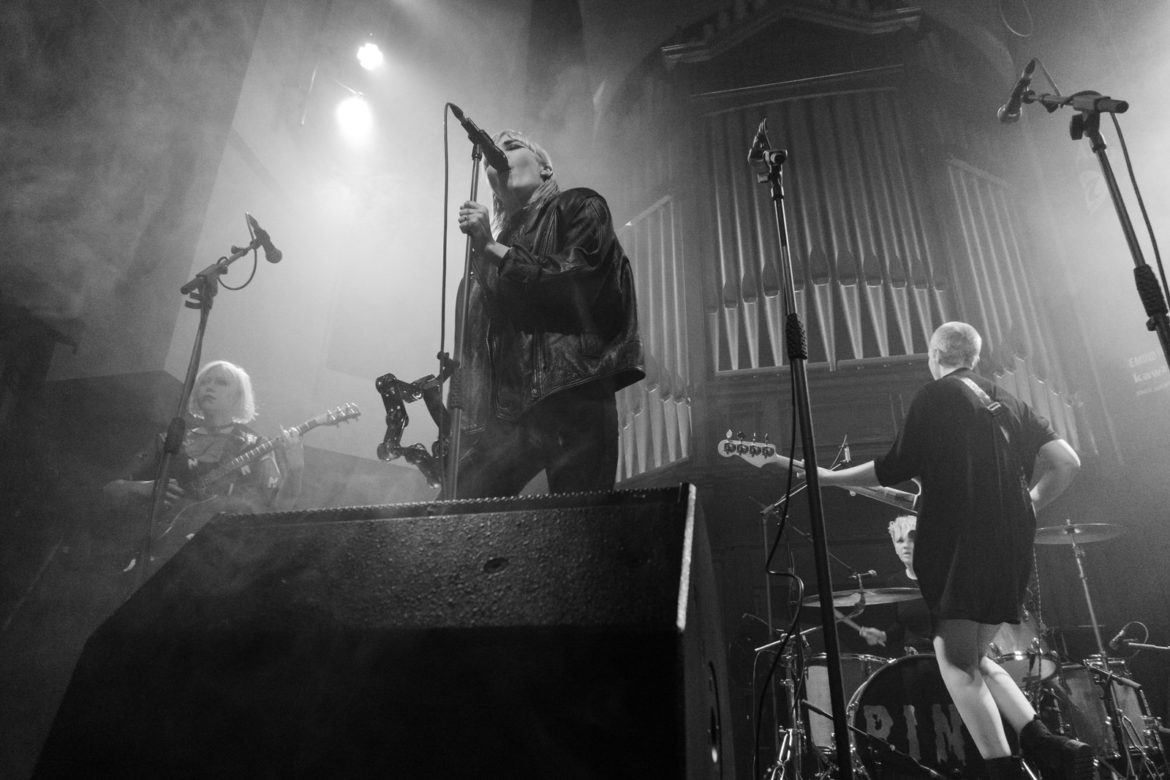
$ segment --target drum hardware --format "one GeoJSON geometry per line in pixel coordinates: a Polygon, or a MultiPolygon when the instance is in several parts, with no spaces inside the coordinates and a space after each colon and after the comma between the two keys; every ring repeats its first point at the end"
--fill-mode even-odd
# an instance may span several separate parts
{"type": "MultiPolygon", "coordinates": [[[[808,718],[808,738],[812,746],[827,754],[831,753],[833,748],[833,725],[830,717],[823,717],[824,710],[831,707],[828,688],[827,659],[823,653],[809,657],[805,667],[805,679],[803,704],[807,704],[812,711],[808,718]]],[[[840,657],[840,666],[845,698],[847,702],[855,691],[879,669],[888,663],[888,659],[879,656],[842,653],[840,657]]]]}
{"type": "Polygon", "coordinates": [[[1108,524],[1087,524],[1075,525],[1068,519],[1065,525],[1037,529],[1035,540],[1037,544],[1052,545],[1068,545],[1072,547],[1089,614],[1090,622],[1099,652],[1102,657],[1107,657],[1106,648],[1100,634],[1100,624],[1096,617],[1084,564],[1085,552],[1080,543],[1104,541],[1118,536],[1123,532],[1119,526],[1108,524]]]}
{"type": "MultiPolygon", "coordinates": [[[[871,748],[883,756],[886,760],[883,766],[936,780],[947,780],[944,776],[928,766],[923,764],[912,756],[896,748],[889,742],[858,727],[852,723],[848,723],[850,734],[861,739],[871,748]]],[[[831,715],[815,705],[806,701],[801,704],[811,712],[817,714],[826,719],[831,720],[831,715]]],[[[855,760],[858,751],[854,748],[855,760]]]]}
{"type": "Polygon", "coordinates": [[[1025,609],[1022,621],[1018,624],[1003,624],[988,645],[988,655],[1009,674],[1033,702],[1039,691],[1040,684],[1054,676],[1059,670],[1059,662],[1056,654],[1050,651],[1043,638],[1043,627],[1038,620],[1034,621],[1031,613],[1025,609]]]}
{"type": "MultiPolygon", "coordinates": [[[[842,655],[842,679],[851,694],[847,710],[854,775],[872,780],[890,777],[933,778],[937,780],[976,776],[982,771],[982,760],[944,685],[933,654],[917,654],[890,661],[874,656],[842,655]]],[[[763,776],[769,780],[827,780],[836,776],[836,748],[824,680],[816,673],[828,662],[823,654],[810,657],[802,671],[795,651],[782,656],[786,668],[784,686],[789,692],[791,728],[782,728],[778,758],[763,776]]],[[[1038,777],[1029,766],[1028,771],[1033,780],[1038,777]]]]}
{"type": "Polygon", "coordinates": [[[1123,674],[1113,673],[1112,668],[1125,669],[1124,661],[1110,658],[1102,638],[1084,565],[1085,551],[1081,544],[1105,541],[1121,535],[1124,529],[1117,525],[1100,523],[1076,524],[1067,519],[1065,525],[1037,529],[1036,544],[1071,546],[1078,571],[1098,652],[1086,659],[1082,667],[1091,678],[1089,693],[1077,697],[1075,687],[1068,683],[1077,679],[1076,671],[1066,668],[1061,680],[1066,705],[1074,708],[1076,722],[1071,724],[1075,736],[1090,743],[1099,754],[1122,764],[1127,778],[1138,778],[1136,763],[1151,770],[1149,777],[1161,777],[1151,756],[1155,753],[1164,755],[1154,719],[1148,716],[1149,709],[1139,685],[1123,674]],[[1143,725],[1141,731],[1134,725],[1135,718],[1143,725]],[[1100,690],[1099,694],[1093,695],[1092,687],[1100,690]]]}
{"type": "Polygon", "coordinates": [[[1128,678],[1125,662],[1120,659],[1108,659],[1106,663],[1098,656],[1090,656],[1085,662],[1063,665],[1059,678],[1046,685],[1046,691],[1056,707],[1046,710],[1046,715],[1056,715],[1049,722],[1063,733],[1090,744],[1105,766],[1112,771],[1114,765],[1124,770],[1123,777],[1134,778],[1144,777],[1161,778],[1154,761],[1154,756],[1164,756],[1158,719],[1149,715],[1150,711],[1141,686],[1128,678]],[[1120,674],[1106,670],[1104,666],[1124,672],[1120,674]],[[1110,698],[1116,715],[1110,715],[1110,698]]]}
{"type": "Polygon", "coordinates": [[[982,776],[983,759],[962,720],[938,669],[936,655],[923,653],[894,660],[879,669],[854,693],[848,708],[848,719],[851,726],[872,738],[855,744],[855,754],[870,779],[907,776],[908,766],[897,762],[896,754],[902,754],[921,766],[908,776],[920,776],[925,770],[933,777],[966,778],[982,776]],[[875,739],[890,745],[897,753],[887,754],[875,739]]]}
{"type": "MultiPolygon", "coordinates": [[[[921,593],[918,588],[904,587],[890,587],[888,588],[856,588],[834,591],[831,595],[833,606],[838,608],[847,607],[859,607],[883,605],[921,599],[921,593]]],[[[818,594],[804,598],[801,602],[803,606],[815,607],[820,605],[820,598],[818,594]]]]}
{"type": "Polygon", "coordinates": [[[1112,524],[1100,523],[1078,524],[1072,524],[1070,520],[1066,520],[1066,524],[1062,526],[1053,526],[1038,528],[1036,532],[1035,543],[1045,545],[1073,545],[1105,541],[1121,535],[1124,531],[1123,527],[1112,524]]]}

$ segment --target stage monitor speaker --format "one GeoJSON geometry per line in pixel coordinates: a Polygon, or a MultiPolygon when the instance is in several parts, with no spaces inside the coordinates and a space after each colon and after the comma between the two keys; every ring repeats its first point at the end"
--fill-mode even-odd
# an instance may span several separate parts
{"type": "Polygon", "coordinates": [[[395,777],[717,778],[734,776],[724,647],[709,545],[693,486],[670,489],[394,505],[214,518],[93,634],[86,644],[40,757],[37,778],[111,775],[167,777],[395,777]]]}

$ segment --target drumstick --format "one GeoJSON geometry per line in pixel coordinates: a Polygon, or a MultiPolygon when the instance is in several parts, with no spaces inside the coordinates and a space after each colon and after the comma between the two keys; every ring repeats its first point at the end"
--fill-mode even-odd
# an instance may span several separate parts
{"type": "MultiPolygon", "coordinates": [[[[838,621],[852,627],[860,633],[863,627],[851,619],[834,610],[834,614],[836,615],[838,621]]],[[[885,642],[879,642],[879,645],[885,647],[885,642]]]]}

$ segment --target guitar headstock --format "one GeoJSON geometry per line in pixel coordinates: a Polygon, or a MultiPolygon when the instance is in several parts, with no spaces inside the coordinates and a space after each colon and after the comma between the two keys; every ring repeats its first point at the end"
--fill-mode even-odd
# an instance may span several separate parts
{"type": "Polygon", "coordinates": [[[742,432],[735,434],[729,429],[725,437],[718,445],[718,453],[724,457],[738,457],[759,468],[775,460],[777,453],[775,445],[771,443],[766,434],[761,441],[754,435],[751,440],[745,439],[742,432]]]}
{"type": "Polygon", "coordinates": [[[318,425],[338,425],[343,422],[360,417],[361,411],[355,403],[350,402],[327,412],[313,419],[313,422],[318,425]]]}

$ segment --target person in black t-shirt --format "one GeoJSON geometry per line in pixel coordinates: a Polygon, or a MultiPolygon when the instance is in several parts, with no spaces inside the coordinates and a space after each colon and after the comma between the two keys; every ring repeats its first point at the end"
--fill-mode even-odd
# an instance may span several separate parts
{"type": "MultiPolygon", "coordinates": [[[[1096,776],[1091,746],[1050,733],[1012,677],[984,653],[1002,623],[1018,623],[1033,558],[1036,513],[1065,491],[1081,465],[1076,452],[1031,408],[974,371],[981,349],[982,337],[970,324],[949,321],[935,330],[929,344],[929,368],[934,381],[922,387],[912,400],[902,427],[886,456],[839,471],[819,468],[820,483],[841,488],[890,486],[916,478],[922,487],[915,542],[914,569],[932,621],[933,644],[941,676],[986,765],[990,778],[1024,778],[1024,768],[1011,757],[1003,720],[1019,733],[1022,753],[1064,780],[1091,780],[1096,776]]],[[[791,464],[802,474],[801,463],[791,464]]]]}

